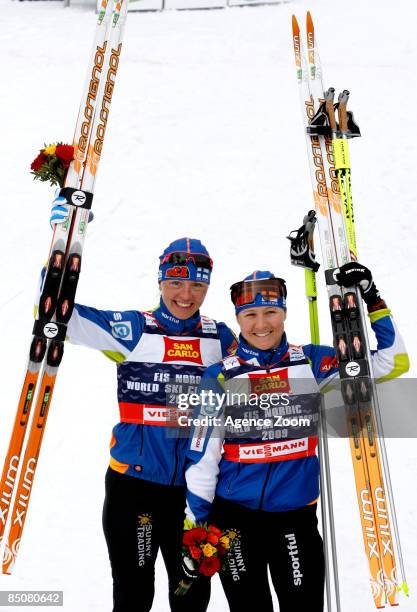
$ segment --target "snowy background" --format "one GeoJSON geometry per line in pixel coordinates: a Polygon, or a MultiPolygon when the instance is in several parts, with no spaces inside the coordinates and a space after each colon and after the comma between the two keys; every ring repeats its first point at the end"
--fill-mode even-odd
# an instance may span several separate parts
{"type": "MultiPolygon", "coordinates": [[[[215,271],[203,313],[235,325],[227,288],[255,268],[269,268],[289,281],[287,331],[292,343],[309,341],[308,311],[304,300],[303,273],[289,265],[287,236],[313,204],[293,63],[290,17],[296,11],[302,23],[306,9],[313,10],[327,85],[351,89],[351,104],[364,136],[351,144],[359,258],[372,268],[376,282],[392,310],[406,340],[412,363],[411,377],[417,374],[415,309],[417,300],[415,285],[416,121],[415,113],[417,49],[415,30],[417,7],[414,0],[373,0],[344,4],[328,0],[300,1],[278,5],[205,11],[130,14],[95,197],[95,219],[89,230],[77,300],[105,309],[150,308],[157,303],[157,257],[167,243],[183,235],[199,236],[215,258],[215,271]]],[[[47,255],[51,233],[48,222],[52,188],[32,181],[28,166],[45,142],[71,140],[95,24],[92,8],[75,4],[65,11],[59,2],[23,2],[0,0],[0,42],[2,85],[0,89],[2,194],[0,237],[1,286],[0,293],[1,388],[0,459],[2,464],[11,429],[32,325],[31,315],[37,275],[47,255]]],[[[111,575],[100,521],[110,432],[117,419],[115,367],[98,353],[67,345],[50,414],[18,562],[12,577],[0,576],[0,589],[63,589],[65,611],[102,611],[111,609],[111,575]]],[[[343,611],[373,610],[361,537],[348,444],[344,440],[331,442],[343,611]]],[[[388,440],[388,446],[411,598],[400,602],[403,610],[417,610],[416,504],[415,469],[417,446],[414,440],[388,440]]],[[[154,611],[167,612],[166,577],[159,564],[154,611]]],[[[332,342],[323,286],[320,317],[322,342],[332,342]]],[[[228,609],[216,578],[209,612],[228,609]]]]}

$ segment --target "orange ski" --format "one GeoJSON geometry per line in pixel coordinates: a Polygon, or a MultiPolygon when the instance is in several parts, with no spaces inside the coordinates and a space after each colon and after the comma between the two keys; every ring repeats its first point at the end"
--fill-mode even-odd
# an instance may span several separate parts
{"type": "Polygon", "coordinates": [[[0,485],[0,543],[6,527],[7,519],[12,497],[25,435],[29,419],[40,368],[40,363],[35,371],[27,371],[23,385],[13,429],[13,431],[7,453],[0,485]]]}
{"type": "Polygon", "coordinates": [[[46,370],[43,375],[35,411],[33,416],[33,420],[22,464],[22,468],[11,515],[11,525],[5,548],[3,560],[3,574],[10,574],[12,570],[19,548],[20,540],[24,525],[40,449],[56,378],[56,373],[51,375],[46,370]]]}

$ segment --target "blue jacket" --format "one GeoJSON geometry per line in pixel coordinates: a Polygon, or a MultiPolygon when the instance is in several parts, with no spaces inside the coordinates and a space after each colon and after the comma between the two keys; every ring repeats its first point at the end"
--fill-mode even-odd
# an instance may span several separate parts
{"type": "Polygon", "coordinates": [[[234,351],[237,343],[232,331],[223,323],[219,323],[198,314],[187,320],[176,319],[161,300],[159,307],[150,312],[128,311],[105,311],[77,304],[68,327],[68,340],[73,343],[97,349],[117,364],[117,383],[121,422],[114,427],[112,437],[110,467],[119,472],[161,484],[185,485],[184,468],[187,439],[174,435],[166,425],[164,414],[167,405],[173,405],[177,394],[196,390],[206,367],[234,351]]]}
{"type": "MultiPolygon", "coordinates": [[[[244,444],[249,440],[229,439],[223,423],[200,427],[196,424],[189,442],[186,470],[187,492],[187,516],[194,524],[208,520],[213,499],[216,495],[251,509],[262,509],[266,511],[284,511],[298,508],[316,501],[319,495],[319,463],[315,453],[300,453],[300,457],[286,460],[269,459],[275,450],[274,446],[252,438],[251,442],[260,444],[256,451],[261,459],[253,462],[244,462],[238,453],[233,453],[233,445],[244,444]],[[226,445],[232,454],[225,453],[226,445]]],[[[282,375],[290,381],[300,375],[305,379],[309,373],[318,388],[338,376],[338,365],[333,347],[312,344],[296,347],[289,345],[284,333],[280,346],[272,351],[260,351],[250,346],[240,337],[236,355],[209,367],[204,374],[200,389],[223,395],[230,379],[255,376],[257,372],[263,371],[265,377],[272,370],[278,378],[282,375]]],[[[384,309],[370,314],[371,324],[378,342],[377,349],[372,356],[374,373],[377,382],[401,375],[408,369],[408,357],[403,343],[388,309],[384,309]]],[[[208,414],[207,407],[198,406],[193,418],[200,419],[208,414]]],[[[284,454],[289,451],[276,443],[277,452],[284,454]]],[[[217,413],[224,420],[224,411],[218,402],[217,413]]],[[[216,411],[210,405],[210,414],[216,411]]],[[[243,446],[243,453],[247,447],[243,446]]]]}

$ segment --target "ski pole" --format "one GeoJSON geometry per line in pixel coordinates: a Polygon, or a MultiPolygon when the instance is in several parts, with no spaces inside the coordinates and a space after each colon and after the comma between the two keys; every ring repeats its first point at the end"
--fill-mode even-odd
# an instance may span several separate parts
{"type": "MultiPolygon", "coordinates": [[[[337,612],[341,612],[336,540],[334,522],[333,499],[326,423],[322,400],[320,404],[319,435],[319,455],[320,463],[324,469],[320,469],[321,515],[323,531],[323,540],[325,556],[326,594],[328,612],[332,612],[332,602],[330,572],[328,534],[330,532],[330,544],[332,557],[333,575],[337,612]],[[329,527],[327,519],[327,511],[329,515],[329,527]]],[[[315,211],[311,210],[303,219],[303,226],[297,231],[295,236],[289,236],[291,243],[291,263],[304,267],[305,283],[305,292],[309,307],[310,334],[312,344],[319,344],[320,340],[317,301],[317,295],[316,272],[320,265],[315,261],[314,248],[314,239],[313,235],[315,226],[317,220],[315,211]]]]}

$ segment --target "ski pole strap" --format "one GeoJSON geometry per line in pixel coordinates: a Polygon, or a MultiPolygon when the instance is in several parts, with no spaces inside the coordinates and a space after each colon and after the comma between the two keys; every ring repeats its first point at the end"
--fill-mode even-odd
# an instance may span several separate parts
{"type": "Polygon", "coordinates": [[[82,208],[90,210],[92,206],[93,197],[93,193],[81,190],[68,187],[65,187],[60,190],[59,196],[65,198],[68,203],[78,208],[82,208]]]}
{"type": "Polygon", "coordinates": [[[223,459],[230,461],[241,463],[257,463],[283,461],[303,458],[316,455],[316,449],[318,442],[318,436],[312,436],[303,438],[282,441],[242,444],[234,444],[226,443],[223,447],[224,452],[223,459]]]}
{"type": "Polygon", "coordinates": [[[179,417],[188,417],[192,415],[192,411],[180,410],[174,406],[149,405],[137,403],[119,402],[120,420],[121,422],[137,424],[148,425],[171,427],[176,427],[180,426],[179,417]]]}

